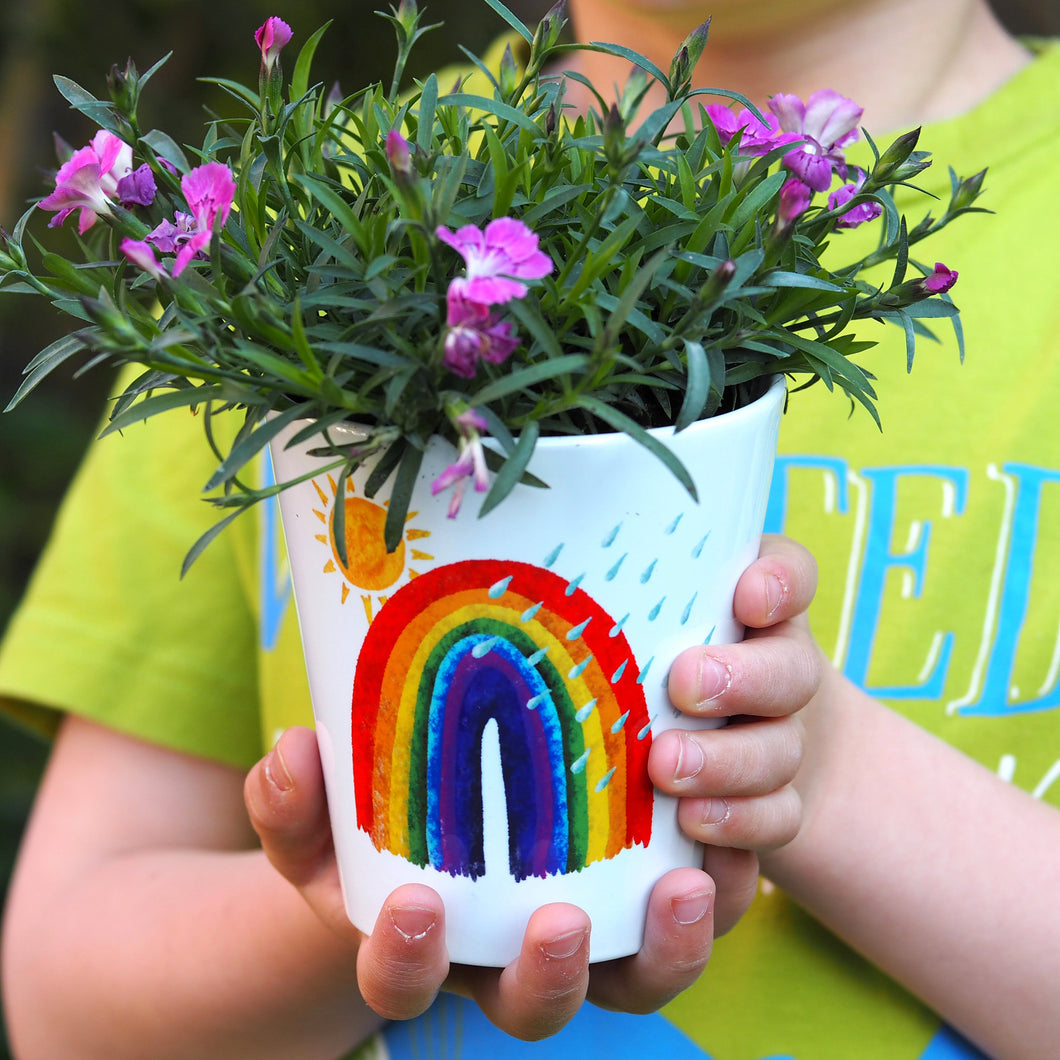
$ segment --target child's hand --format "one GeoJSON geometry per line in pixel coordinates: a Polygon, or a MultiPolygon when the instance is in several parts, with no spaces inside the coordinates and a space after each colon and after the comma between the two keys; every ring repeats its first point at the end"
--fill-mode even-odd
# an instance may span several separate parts
{"type": "Polygon", "coordinates": [[[770,535],[764,540],[759,560],[746,571],[738,584],[734,604],[735,616],[749,628],[741,644],[699,647],[685,651],[671,667],[668,690],[672,702],[688,715],[731,719],[724,728],[692,731],[676,729],[660,734],[652,744],[648,772],[659,789],[682,799],[677,818],[685,834],[705,844],[704,867],[718,886],[715,933],[725,933],[743,914],[755,893],[758,869],[756,851],[773,849],[790,841],[800,829],[803,807],[792,783],[803,756],[803,726],[798,712],[813,697],[821,681],[823,661],[804,616],[816,589],[816,566],[810,554],[789,539],[770,535]]]}
{"type": "Polygon", "coordinates": [[[248,776],[244,794],[251,819],[272,865],[296,887],[321,919],[357,947],[358,983],[365,1001],[387,1019],[413,1018],[427,1008],[442,987],[473,998],[496,1025],[516,1037],[532,1040],[555,1034],[572,1018],[586,997],[605,1007],[635,1012],[652,1012],[693,983],[707,963],[714,935],[730,927],[748,906],[758,872],[754,855],[724,847],[753,847],[785,837],[798,820],[786,787],[797,764],[801,740],[793,714],[812,694],[817,682],[816,654],[806,629],[789,621],[806,608],[816,586],[812,559],[792,543],[772,538],[737,587],[736,616],[756,631],[745,644],[709,650],[729,668],[726,691],[699,709],[702,648],[686,652],[674,666],[670,690],[676,704],[691,713],[703,709],[720,716],[755,711],[769,719],[724,732],[696,734],[711,767],[686,780],[672,780],[682,737],[660,738],[651,758],[652,777],[666,790],[693,797],[680,810],[685,829],[695,834],[696,807],[704,797],[727,797],[733,805],[730,820],[711,833],[706,872],[689,867],[668,872],[655,887],[650,901],[643,949],[633,957],[588,966],[589,919],[571,905],[553,904],[536,911],[527,927],[520,957],[504,970],[449,965],[444,943],[444,910],[438,894],[423,885],[404,885],[389,897],[370,936],[362,936],[348,921],[341,897],[315,737],[308,729],[290,729],[248,776]],[[734,767],[714,760],[716,746],[737,757],[734,767]]]}

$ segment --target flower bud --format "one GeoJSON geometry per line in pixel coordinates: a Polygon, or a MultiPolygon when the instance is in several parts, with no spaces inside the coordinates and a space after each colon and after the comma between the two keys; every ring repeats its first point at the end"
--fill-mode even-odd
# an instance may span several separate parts
{"type": "Polygon", "coordinates": [[[982,185],[987,171],[985,169],[970,177],[964,179],[959,182],[953,192],[950,204],[950,213],[971,207],[982,191],[982,185]]]}
{"type": "Polygon", "coordinates": [[[735,274],[736,266],[734,260],[726,259],[717,265],[711,272],[698,293],[698,299],[703,306],[712,306],[719,300],[735,274]]]}
{"type": "Polygon", "coordinates": [[[386,136],[385,145],[385,152],[393,175],[398,184],[407,185],[412,179],[414,174],[411,155],[410,144],[397,129],[391,129],[386,136]]]}
{"type": "Polygon", "coordinates": [[[793,177],[786,181],[782,187],[779,194],[777,217],[778,229],[786,231],[792,224],[809,206],[813,192],[811,188],[798,179],[793,177]]]}
{"type": "Polygon", "coordinates": [[[18,270],[24,268],[26,263],[20,247],[13,243],[5,230],[0,226],[0,265],[5,270],[18,270]]]}
{"type": "Polygon", "coordinates": [[[608,161],[614,166],[618,167],[622,165],[624,152],[626,144],[625,124],[620,111],[616,103],[612,103],[607,113],[604,117],[602,130],[604,154],[608,161]]]}
{"type": "Polygon", "coordinates": [[[395,22],[404,35],[405,41],[413,39],[419,21],[420,13],[414,0],[400,0],[395,15],[395,22]]]}
{"type": "Polygon", "coordinates": [[[684,94],[691,85],[692,74],[701,57],[709,36],[710,17],[686,37],[670,65],[669,77],[671,98],[684,94]]]}
{"type": "Polygon", "coordinates": [[[949,291],[955,284],[959,275],[957,271],[950,269],[941,262],[937,262],[932,273],[923,279],[922,283],[925,290],[931,294],[940,294],[949,291]]]}
{"type": "Polygon", "coordinates": [[[275,16],[270,16],[255,33],[255,41],[258,45],[261,52],[263,72],[270,73],[278,61],[280,53],[285,45],[291,40],[293,34],[289,25],[281,19],[275,16]]]}
{"type": "Polygon", "coordinates": [[[545,119],[545,134],[550,137],[554,135],[558,127],[558,111],[554,102],[550,106],[545,119]]]}
{"type": "Polygon", "coordinates": [[[127,115],[135,112],[137,105],[139,93],[139,74],[133,61],[130,57],[125,64],[124,70],[120,69],[117,64],[112,65],[107,81],[110,98],[121,112],[127,115]]]}
{"type": "Polygon", "coordinates": [[[536,53],[543,49],[550,49],[557,44],[567,21],[566,12],[567,0],[559,0],[556,4],[547,12],[540,22],[535,32],[532,47],[533,52],[536,53]]]}
{"type": "Polygon", "coordinates": [[[914,153],[921,132],[920,128],[916,128],[896,138],[880,157],[871,174],[872,182],[878,186],[895,180],[904,179],[901,173],[911,176],[929,166],[928,156],[922,153],[914,153]],[[914,168],[910,171],[906,172],[911,164],[914,168]]]}
{"type": "Polygon", "coordinates": [[[498,81],[502,96],[510,101],[518,88],[521,80],[519,68],[509,43],[505,48],[498,71],[498,81]]]}

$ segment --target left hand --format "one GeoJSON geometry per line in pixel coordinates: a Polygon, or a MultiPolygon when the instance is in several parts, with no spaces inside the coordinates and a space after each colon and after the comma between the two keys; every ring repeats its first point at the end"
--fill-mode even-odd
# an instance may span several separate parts
{"type": "Polygon", "coordinates": [[[673,705],[691,716],[727,719],[723,728],[691,731],[673,728],[654,739],[649,760],[650,777],[662,792],[681,798],[677,819],[686,835],[705,844],[703,867],[718,887],[714,932],[719,935],[730,929],[748,908],[758,884],[758,852],[787,844],[800,829],[803,805],[792,783],[802,760],[804,731],[798,712],[811,700],[821,681],[824,660],[810,633],[805,614],[816,588],[816,565],[808,552],[788,538],[766,535],[758,560],[740,577],[734,602],[736,618],[747,626],[746,640],[738,644],[702,646],[684,651],[671,667],[668,689],[673,705]]]}

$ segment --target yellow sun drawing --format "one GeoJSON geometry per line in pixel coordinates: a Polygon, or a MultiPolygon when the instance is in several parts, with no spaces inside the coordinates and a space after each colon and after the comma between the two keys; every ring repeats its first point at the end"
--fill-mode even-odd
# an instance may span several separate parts
{"type": "MultiPolygon", "coordinates": [[[[349,495],[353,485],[348,480],[345,501],[345,540],[346,562],[341,561],[333,536],[331,513],[337,490],[333,476],[327,475],[330,491],[325,490],[317,480],[312,481],[322,505],[322,510],[312,509],[327,529],[325,533],[315,535],[317,540],[328,546],[331,555],[323,569],[325,573],[340,572],[344,579],[341,589],[341,603],[346,604],[351,586],[359,590],[367,619],[370,623],[377,612],[386,602],[388,597],[384,592],[396,583],[406,571],[411,579],[420,574],[410,564],[417,561],[431,561],[434,556],[415,547],[411,543],[430,536],[430,531],[406,526],[402,541],[393,552],[387,553],[384,541],[386,507],[359,496],[349,495]]],[[[417,513],[410,512],[406,521],[411,521],[417,513]]]]}

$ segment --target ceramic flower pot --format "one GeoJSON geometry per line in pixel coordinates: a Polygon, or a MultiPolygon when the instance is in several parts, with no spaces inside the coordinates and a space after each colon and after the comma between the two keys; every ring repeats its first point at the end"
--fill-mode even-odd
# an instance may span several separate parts
{"type": "MultiPolygon", "coordinates": [[[[345,486],[345,562],[330,537],[336,482],[325,472],[281,494],[281,507],[344,893],[351,921],[369,932],[385,897],[399,884],[417,880],[438,889],[445,901],[448,951],[456,962],[500,966],[517,956],[526,922],[535,909],[554,900],[575,903],[592,917],[591,960],[599,961],[633,953],[641,946],[647,899],[656,879],[672,867],[698,863],[698,851],[676,828],[676,802],[655,793],[645,769],[652,738],[681,719],[667,700],[668,664],[684,647],[740,639],[731,601],[738,575],[757,554],[784,395],[782,378],[755,404],[666,436],[698,484],[698,505],[657,459],[622,433],[539,441],[530,469],[549,489],[521,485],[487,517],[475,518],[482,496],[469,490],[457,519],[447,519],[447,497],[431,495],[430,484],[454,459],[454,447],[438,439],[428,448],[400,546],[388,555],[382,542],[386,498],[364,496],[365,467],[345,486]]],[[[315,457],[275,440],[273,456],[280,481],[311,471],[315,457]]]]}

